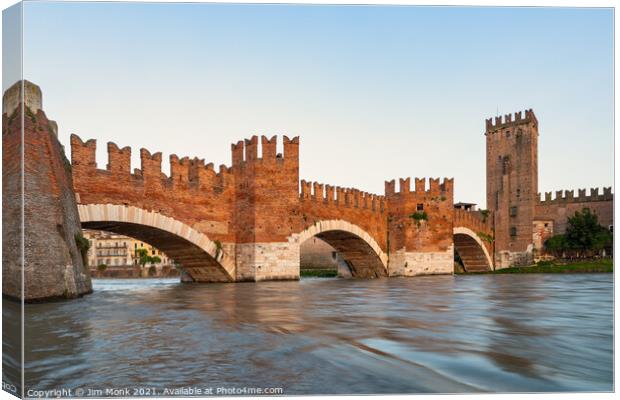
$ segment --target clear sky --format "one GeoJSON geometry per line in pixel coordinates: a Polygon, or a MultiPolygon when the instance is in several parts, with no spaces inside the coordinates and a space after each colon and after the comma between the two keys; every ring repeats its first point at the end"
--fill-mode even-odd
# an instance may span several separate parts
{"type": "Polygon", "coordinates": [[[24,5],[24,77],[41,86],[45,113],[59,123],[59,137],[68,149],[69,134],[98,139],[98,166],[105,169],[107,140],[133,147],[132,168],[139,168],[139,147],[164,153],[163,171],[169,173],[168,154],[205,158],[207,162],[230,165],[230,143],[255,134],[300,136],[300,178],[383,194],[385,180],[403,177],[455,177],[455,201],[473,201],[485,206],[485,159],[484,118],[532,107],[539,118],[539,191],[613,185],[613,13],[611,9],[483,8],[388,6],[330,6],[89,3],[29,3],[24,5]]]}

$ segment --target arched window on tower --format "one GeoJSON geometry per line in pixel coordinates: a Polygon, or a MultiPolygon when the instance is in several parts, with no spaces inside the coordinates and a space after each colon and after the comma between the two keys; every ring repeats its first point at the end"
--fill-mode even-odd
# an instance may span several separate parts
{"type": "Polygon", "coordinates": [[[502,160],[502,174],[505,175],[509,173],[510,171],[510,160],[509,156],[504,156],[502,160]]]}

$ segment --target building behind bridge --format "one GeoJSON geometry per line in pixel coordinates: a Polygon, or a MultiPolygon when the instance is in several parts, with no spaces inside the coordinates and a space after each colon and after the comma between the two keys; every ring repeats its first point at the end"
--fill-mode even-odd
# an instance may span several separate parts
{"type": "Polygon", "coordinates": [[[109,232],[84,229],[84,237],[88,239],[90,243],[90,247],[88,253],[88,263],[91,268],[103,264],[110,267],[129,267],[138,266],[140,261],[138,251],[144,249],[149,256],[158,256],[160,261],[149,265],[161,266],[173,264],[173,260],[169,259],[162,251],[148,244],[130,237],[109,232]]]}

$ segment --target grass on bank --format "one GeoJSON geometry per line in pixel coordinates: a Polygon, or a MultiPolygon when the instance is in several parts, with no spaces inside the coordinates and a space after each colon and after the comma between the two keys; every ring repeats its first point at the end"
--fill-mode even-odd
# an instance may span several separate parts
{"type": "Polygon", "coordinates": [[[500,269],[494,271],[478,272],[473,272],[468,274],[473,274],[477,273],[484,274],[500,274],[523,273],[613,273],[613,259],[601,259],[599,260],[590,260],[567,263],[553,262],[540,262],[534,266],[515,267],[500,269]]]}
{"type": "Polygon", "coordinates": [[[300,276],[303,277],[319,277],[324,278],[331,277],[335,277],[339,276],[337,270],[333,269],[301,269],[300,272],[300,276]]]}

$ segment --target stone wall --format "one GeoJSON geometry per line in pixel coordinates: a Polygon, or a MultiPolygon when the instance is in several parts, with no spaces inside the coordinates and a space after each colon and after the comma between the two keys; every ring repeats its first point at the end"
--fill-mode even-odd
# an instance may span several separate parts
{"type": "MultiPolygon", "coordinates": [[[[75,237],[82,234],[72,183],[71,167],[56,136],[54,123],[50,123],[42,109],[35,112],[26,107],[15,107],[11,105],[3,108],[13,110],[11,115],[3,114],[3,201],[3,205],[9,205],[3,213],[3,244],[5,252],[3,259],[3,294],[16,298],[21,297],[21,288],[17,287],[22,271],[20,252],[16,248],[20,243],[14,236],[19,236],[21,221],[21,205],[23,200],[24,246],[23,262],[24,282],[23,298],[28,302],[77,297],[92,291],[92,287],[89,272],[85,267],[75,237]],[[20,165],[19,146],[23,119],[23,149],[23,199],[21,197],[21,171],[14,165],[20,165]]],[[[30,88],[25,95],[40,94],[40,90],[30,88]]],[[[41,100],[30,99],[25,104],[41,105],[41,100]]]]}
{"type": "Polygon", "coordinates": [[[424,252],[410,251],[403,249],[398,250],[390,255],[389,272],[389,276],[411,276],[441,274],[452,274],[454,271],[454,248],[451,246],[443,251],[428,251],[424,252]]]}
{"type": "Polygon", "coordinates": [[[287,280],[295,280],[299,279],[299,264],[300,260],[299,245],[294,242],[288,241],[286,242],[250,243],[237,244],[236,248],[237,272],[237,281],[287,280]]]}

